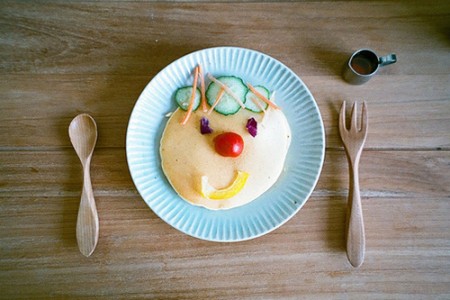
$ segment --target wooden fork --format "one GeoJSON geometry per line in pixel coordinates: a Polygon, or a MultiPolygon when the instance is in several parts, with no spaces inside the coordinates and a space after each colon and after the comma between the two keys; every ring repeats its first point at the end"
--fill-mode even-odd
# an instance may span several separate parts
{"type": "Polygon", "coordinates": [[[346,235],[346,246],[347,256],[349,261],[353,267],[358,267],[364,262],[365,248],[365,236],[363,218],[360,195],[359,184],[359,161],[367,135],[368,127],[368,120],[366,104],[363,101],[360,125],[360,128],[357,123],[357,102],[353,104],[350,127],[349,130],[346,125],[346,102],[344,101],[340,110],[339,125],[340,135],[345,148],[349,164],[349,173],[350,177],[349,184],[349,192],[347,208],[346,235]]]}

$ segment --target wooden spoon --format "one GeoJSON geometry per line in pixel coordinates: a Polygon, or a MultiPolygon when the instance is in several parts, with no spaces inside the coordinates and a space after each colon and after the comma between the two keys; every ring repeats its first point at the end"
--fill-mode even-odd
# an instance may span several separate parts
{"type": "Polygon", "coordinates": [[[78,244],[80,252],[87,257],[92,254],[98,242],[99,230],[99,222],[90,176],[90,164],[97,138],[97,127],[93,118],[87,114],[80,114],[73,119],[69,127],[69,135],[73,146],[82,164],[84,176],[83,186],[77,221],[76,234],[78,244]]]}

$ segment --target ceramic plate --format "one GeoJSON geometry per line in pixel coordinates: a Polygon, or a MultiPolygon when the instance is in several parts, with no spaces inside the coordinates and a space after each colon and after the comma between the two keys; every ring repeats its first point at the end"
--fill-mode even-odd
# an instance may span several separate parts
{"type": "Polygon", "coordinates": [[[134,182],[141,196],[148,205],[161,219],[182,232],[197,238],[212,241],[228,242],[247,240],[261,236],[279,227],[296,214],[306,202],[313,190],[319,177],[324,158],[325,140],[323,124],[319,110],[313,97],[305,85],[297,75],[280,62],[262,53],[248,49],[231,47],[217,47],[198,51],[187,55],[173,62],[156,75],[145,88],[136,103],[130,118],[126,138],[126,151],[129,168],[134,182]],[[277,104],[281,106],[288,119],[292,132],[292,142],[286,159],[285,170],[275,185],[259,198],[246,205],[228,210],[214,211],[192,205],[180,198],[167,181],[161,169],[159,151],[161,135],[167,120],[166,114],[174,110],[176,106],[173,99],[173,95],[177,88],[192,83],[192,71],[197,64],[201,64],[205,72],[215,76],[226,75],[236,75],[251,83],[262,84],[272,91],[276,91],[277,104]]]}

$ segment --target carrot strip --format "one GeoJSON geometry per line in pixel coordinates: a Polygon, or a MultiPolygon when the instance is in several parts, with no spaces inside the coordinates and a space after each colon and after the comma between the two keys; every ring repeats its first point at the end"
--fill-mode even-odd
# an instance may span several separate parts
{"type": "Polygon", "coordinates": [[[268,99],[263,95],[256,90],[250,83],[247,83],[247,84],[249,88],[257,97],[265,102],[270,106],[275,109],[280,109],[280,107],[276,105],[268,99]]]}
{"type": "Polygon", "coordinates": [[[200,64],[198,64],[200,78],[201,96],[201,103],[203,112],[207,112],[206,98],[205,91],[205,80],[203,70],[200,64]]]}
{"type": "Polygon", "coordinates": [[[225,90],[222,86],[218,94],[214,103],[210,108],[207,113],[209,115],[218,104],[222,98],[223,94],[225,91],[225,90]]]}
{"type": "Polygon", "coordinates": [[[208,78],[212,81],[221,86],[227,93],[228,94],[234,98],[238,103],[241,107],[241,108],[245,109],[245,106],[243,102],[232,92],[230,88],[218,80],[210,74],[208,74],[208,78]]]}
{"type": "Polygon", "coordinates": [[[195,100],[195,95],[197,87],[198,77],[199,73],[199,70],[198,65],[195,69],[193,87],[190,99],[188,109],[181,123],[183,125],[185,125],[188,121],[192,113],[195,100]]]}

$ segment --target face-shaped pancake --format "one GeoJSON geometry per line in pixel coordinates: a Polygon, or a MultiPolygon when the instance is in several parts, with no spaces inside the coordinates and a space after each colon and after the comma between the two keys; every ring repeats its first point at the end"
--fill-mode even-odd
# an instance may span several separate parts
{"type": "Polygon", "coordinates": [[[199,205],[214,210],[231,208],[243,205],[255,199],[266,191],[276,182],[283,170],[286,157],[290,142],[291,134],[287,119],[281,110],[269,108],[265,113],[255,113],[243,108],[235,114],[225,116],[214,111],[208,114],[199,109],[193,112],[188,122],[184,125],[180,124],[186,112],[177,108],[168,121],[161,139],[160,152],[162,168],[168,180],[176,192],[185,200],[195,205],[199,205]],[[249,175],[242,188],[232,197],[223,199],[211,199],[202,194],[202,179],[206,178],[210,186],[221,189],[232,185],[239,171],[249,175]],[[244,143],[242,153],[236,157],[225,157],[216,152],[215,145],[215,138],[219,135],[228,132],[232,132],[241,136],[244,143]],[[258,124],[258,132],[254,138],[245,127],[249,118],[254,118],[258,124]],[[200,123],[202,116],[208,119],[213,132],[209,134],[200,134],[200,123]]]}

